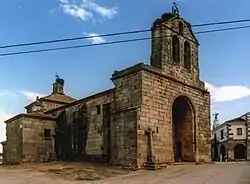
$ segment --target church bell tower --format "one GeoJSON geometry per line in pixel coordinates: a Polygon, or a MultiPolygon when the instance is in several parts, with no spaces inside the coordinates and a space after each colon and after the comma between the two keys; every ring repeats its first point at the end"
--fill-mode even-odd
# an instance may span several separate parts
{"type": "Polygon", "coordinates": [[[64,95],[64,88],[63,90],[64,84],[64,80],[62,79],[56,74],[56,80],[54,84],[53,85],[53,90],[52,94],[59,94],[64,95]]]}
{"type": "Polygon", "coordinates": [[[151,65],[162,70],[162,72],[190,85],[199,85],[199,77],[198,54],[198,46],[199,44],[193,32],[190,24],[180,16],[180,13],[176,3],[173,3],[172,12],[163,14],[162,17],[155,20],[151,29],[152,31],[151,59],[151,65]]]}

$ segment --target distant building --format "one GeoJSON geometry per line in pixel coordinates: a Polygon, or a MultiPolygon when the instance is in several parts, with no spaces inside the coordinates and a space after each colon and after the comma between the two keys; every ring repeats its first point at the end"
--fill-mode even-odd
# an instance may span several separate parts
{"type": "Polygon", "coordinates": [[[210,94],[205,88],[204,82],[200,80],[199,60],[198,49],[199,44],[189,23],[180,16],[178,8],[174,6],[172,12],[164,14],[159,18],[155,20],[152,26],[152,40],[151,65],[140,63],[120,71],[115,71],[112,76],[113,88],[79,100],[69,97],[63,93],[64,80],[58,77],[54,85],[52,94],[43,98],[39,98],[33,103],[26,107],[27,113],[18,115],[6,121],[7,131],[7,141],[3,142],[4,158],[4,163],[19,162],[17,163],[53,160],[55,159],[80,161],[82,160],[106,162],[111,164],[127,166],[136,168],[147,167],[159,167],[168,163],[179,162],[211,162],[210,147],[210,94]]]}
{"type": "Polygon", "coordinates": [[[4,154],[0,153],[0,164],[4,163],[3,162],[3,155],[4,154]]]}
{"type": "Polygon", "coordinates": [[[221,124],[216,123],[212,130],[211,139],[211,149],[212,159],[216,161],[219,161],[222,157],[222,161],[229,160],[227,161],[238,160],[247,160],[247,155],[248,149],[247,151],[248,141],[248,127],[246,121],[246,116],[250,114],[250,113],[247,113],[237,118],[229,120],[221,124]]]}

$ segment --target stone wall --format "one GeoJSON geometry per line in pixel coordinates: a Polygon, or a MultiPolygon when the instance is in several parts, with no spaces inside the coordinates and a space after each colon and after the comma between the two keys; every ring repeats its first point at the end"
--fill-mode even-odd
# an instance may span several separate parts
{"type": "Polygon", "coordinates": [[[7,139],[4,145],[3,152],[4,150],[4,161],[7,163],[20,163],[22,160],[22,130],[20,126],[23,119],[22,117],[7,123],[6,124],[6,135],[7,139]]]}
{"type": "Polygon", "coordinates": [[[103,156],[101,155],[108,153],[106,152],[110,143],[106,142],[106,145],[105,142],[105,131],[107,130],[104,126],[103,107],[105,104],[109,104],[113,102],[113,90],[111,93],[103,94],[105,95],[95,98],[91,99],[87,101],[86,100],[87,114],[87,120],[89,123],[89,129],[87,142],[86,147],[86,155],[96,157],[94,156],[101,157],[103,156]]]}
{"type": "Polygon", "coordinates": [[[6,151],[7,153],[6,146],[6,141],[2,142],[1,141],[2,147],[2,163],[5,164],[7,163],[7,158],[6,151]]]}
{"type": "MultiPolygon", "coordinates": [[[[211,160],[210,149],[210,94],[205,90],[204,83],[199,78],[198,48],[199,44],[193,33],[190,24],[180,17],[172,13],[164,13],[162,17],[154,22],[152,29],[152,45],[151,66],[144,66],[144,71],[142,77],[142,104],[139,125],[142,130],[149,127],[156,131],[153,135],[154,145],[154,150],[156,162],[163,163],[175,161],[174,154],[176,148],[181,144],[182,159],[193,160],[199,162],[203,161],[208,162],[211,160]],[[175,100],[180,96],[187,101],[191,110],[189,115],[183,115],[185,119],[181,120],[185,125],[180,128],[176,127],[177,131],[173,129],[175,122],[172,112],[175,100]],[[190,52],[185,52],[185,45],[190,47],[190,52]],[[175,136],[175,134],[181,134],[181,136],[175,136]],[[175,47],[175,53],[173,49],[175,47]],[[187,59],[185,64],[185,58],[187,59]]],[[[140,165],[146,161],[147,145],[147,139],[144,135],[139,138],[138,153],[140,156],[140,165]]],[[[175,116],[178,118],[178,114],[175,116]]]]}
{"type": "Polygon", "coordinates": [[[137,128],[138,112],[140,108],[141,100],[141,72],[129,74],[130,70],[133,71],[136,66],[124,70],[119,72],[115,72],[112,79],[115,85],[115,91],[113,108],[112,127],[112,131],[111,135],[112,139],[111,143],[112,149],[112,154],[111,158],[112,158],[111,162],[114,164],[137,167],[137,128]]]}
{"type": "Polygon", "coordinates": [[[174,18],[170,20],[162,21],[161,20],[161,24],[157,24],[153,26],[152,37],[152,46],[151,65],[160,69],[166,74],[183,82],[190,85],[198,86],[202,86],[202,84],[199,80],[199,74],[198,51],[198,42],[192,32],[187,22],[180,18],[174,18]],[[184,44],[186,40],[190,44],[191,54],[191,69],[189,72],[184,66],[184,44]],[[172,38],[173,34],[177,36],[179,40],[179,49],[180,53],[179,58],[180,58],[179,63],[173,62],[173,55],[172,38]],[[179,22],[183,22],[183,34],[179,34],[179,22]]]}
{"type": "Polygon", "coordinates": [[[132,67],[116,73],[113,76],[115,87],[115,97],[113,111],[113,119],[114,131],[112,136],[115,141],[112,143],[113,147],[113,163],[126,164],[132,164],[136,163],[139,167],[143,166],[147,161],[147,157],[149,152],[148,141],[148,137],[144,132],[150,127],[153,131],[153,150],[156,162],[161,163],[169,163],[174,161],[172,122],[172,108],[175,99],[180,96],[184,96],[189,100],[192,113],[186,119],[189,123],[182,132],[184,138],[187,137],[187,142],[191,140],[191,147],[188,148],[189,152],[193,151],[194,161],[201,162],[211,162],[210,147],[210,94],[203,88],[186,84],[166,75],[159,69],[140,63],[132,67]],[[130,128],[132,137],[128,139],[126,134],[127,128],[130,128]],[[135,124],[137,132],[132,131],[135,124]],[[133,135],[136,135],[136,142],[134,142],[133,135]],[[129,112],[133,112],[134,116],[131,114],[125,114],[129,112]],[[124,149],[129,146],[131,149],[124,149]],[[131,117],[129,121],[127,117],[131,117]],[[189,118],[192,118],[191,123],[189,118]],[[188,133],[185,134],[184,130],[188,133]]]}
{"type": "Polygon", "coordinates": [[[50,159],[51,155],[54,154],[54,136],[53,138],[55,127],[55,121],[46,119],[39,119],[31,117],[23,117],[22,121],[23,137],[22,148],[22,152],[23,162],[29,162],[42,161],[50,159]],[[48,137],[45,137],[45,133],[46,129],[49,133],[48,137]]]}
{"type": "Polygon", "coordinates": [[[210,155],[210,98],[209,94],[201,88],[201,89],[186,85],[161,74],[161,71],[157,72],[154,68],[148,67],[142,72],[142,103],[140,113],[139,112],[138,130],[141,134],[138,137],[138,148],[139,164],[141,165],[147,161],[147,136],[143,133],[145,129],[152,128],[155,132],[153,135],[155,160],[160,163],[168,163],[174,161],[172,136],[172,108],[174,100],[179,96],[182,95],[188,98],[192,105],[194,113],[194,125],[195,129],[193,133],[195,137],[194,142],[196,145],[194,149],[197,162],[202,161],[208,162],[211,160],[210,155]]]}
{"type": "Polygon", "coordinates": [[[104,106],[113,102],[113,89],[111,89],[86,98],[78,101],[72,105],[68,105],[64,108],[55,109],[54,111],[48,112],[52,115],[59,115],[57,121],[60,131],[66,132],[60,136],[65,138],[65,149],[60,152],[68,152],[68,155],[64,155],[67,153],[62,153],[66,158],[73,159],[76,150],[72,149],[72,144],[74,144],[74,140],[76,142],[82,141],[82,145],[79,146],[83,148],[83,152],[78,155],[76,159],[86,159],[92,161],[102,161],[104,156],[107,154],[107,150],[110,143],[104,143],[107,139],[107,127],[104,127],[103,105],[104,106]],[[74,132],[74,128],[73,127],[75,123],[82,127],[82,137],[78,137],[82,140],[76,140],[77,138],[74,132]]]}

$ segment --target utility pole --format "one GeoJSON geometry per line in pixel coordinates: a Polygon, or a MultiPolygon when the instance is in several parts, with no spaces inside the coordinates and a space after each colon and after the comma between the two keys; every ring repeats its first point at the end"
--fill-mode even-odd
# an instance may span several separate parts
{"type": "Polygon", "coordinates": [[[228,123],[226,124],[227,130],[227,141],[226,156],[227,163],[229,160],[229,157],[231,159],[229,156],[229,152],[230,146],[229,145],[231,141],[230,138],[230,132],[231,128],[230,130],[231,125],[228,123]]]}

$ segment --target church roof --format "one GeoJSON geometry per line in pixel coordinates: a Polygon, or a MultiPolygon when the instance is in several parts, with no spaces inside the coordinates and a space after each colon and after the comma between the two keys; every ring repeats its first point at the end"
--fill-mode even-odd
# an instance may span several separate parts
{"type": "Polygon", "coordinates": [[[89,100],[100,97],[106,94],[110,94],[114,93],[114,88],[112,88],[107,90],[91,95],[86,97],[79,100],[77,100],[72,103],[67,104],[63,106],[53,109],[50,110],[45,112],[46,114],[55,112],[61,110],[65,109],[72,106],[82,103],[83,103],[89,100]]]}
{"type": "Polygon", "coordinates": [[[77,100],[69,96],[63,94],[55,93],[41,98],[39,99],[41,100],[46,100],[56,102],[71,103],[77,100]]]}
{"type": "MultiPolygon", "coordinates": [[[[67,104],[71,103],[75,101],[76,101],[76,99],[66,95],[65,94],[53,93],[53,94],[43,97],[42,97],[38,100],[43,101],[47,101],[60,103],[67,104]]],[[[33,102],[25,107],[26,108],[27,108],[35,103],[37,103],[35,102],[37,101],[33,102]]]]}
{"type": "Polygon", "coordinates": [[[54,120],[55,118],[51,115],[45,114],[38,112],[33,112],[31,113],[25,113],[19,114],[5,121],[5,123],[7,123],[22,117],[29,117],[33,118],[42,119],[54,120]]]}

